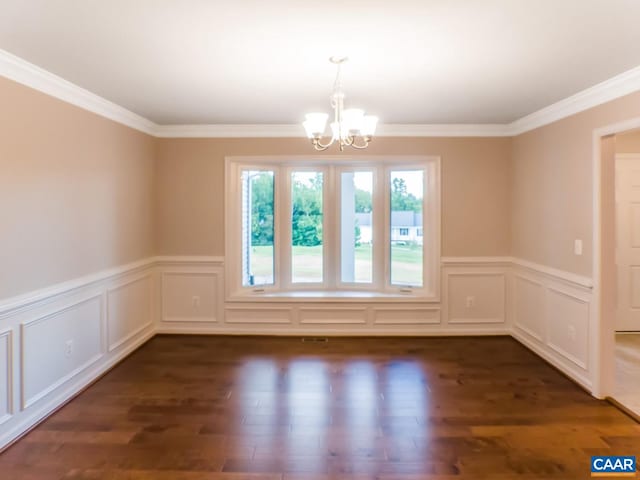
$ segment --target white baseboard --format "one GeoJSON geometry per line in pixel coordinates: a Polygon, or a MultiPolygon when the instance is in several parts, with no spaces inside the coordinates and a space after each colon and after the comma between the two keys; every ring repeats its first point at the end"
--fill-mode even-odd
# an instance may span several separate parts
{"type": "Polygon", "coordinates": [[[522,334],[517,331],[512,331],[510,334],[513,338],[543,359],[548,363],[559,370],[571,379],[580,385],[589,392],[592,392],[592,382],[586,374],[577,369],[568,367],[564,362],[560,361],[558,357],[553,355],[536,343],[532,341],[522,334]]]}
{"type": "Polygon", "coordinates": [[[308,336],[355,337],[429,337],[448,336],[507,336],[511,334],[507,328],[492,328],[476,329],[472,328],[458,329],[426,329],[406,328],[394,330],[369,328],[364,331],[360,329],[345,329],[319,328],[309,329],[273,328],[258,330],[254,327],[240,328],[204,328],[200,326],[185,326],[173,327],[162,326],[157,329],[157,334],[211,335],[250,336],[258,335],[273,336],[304,337],[308,336]]]}

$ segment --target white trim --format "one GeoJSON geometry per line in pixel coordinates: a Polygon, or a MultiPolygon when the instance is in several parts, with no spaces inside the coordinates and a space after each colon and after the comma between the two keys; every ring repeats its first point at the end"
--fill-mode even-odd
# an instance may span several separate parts
{"type": "Polygon", "coordinates": [[[499,266],[509,266],[514,262],[514,258],[509,256],[477,256],[475,257],[441,257],[441,264],[444,266],[466,266],[470,265],[499,266]]]}
{"type": "Polygon", "coordinates": [[[272,138],[302,138],[306,135],[302,126],[303,125],[287,124],[206,124],[196,125],[157,125],[154,134],[156,137],[163,138],[249,138],[253,137],[257,138],[261,137],[272,138]]]}
{"type": "Polygon", "coordinates": [[[510,124],[381,124],[376,131],[375,137],[506,137],[511,136],[511,129],[510,124]]]}
{"type": "Polygon", "coordinates": [[[0,417],[0,425],[1,425],[10,419],[14,414],[14,358],[13,353],[14,349],[13,342],[14,332],[13,328],[6,328],[0,332],[0,338],[6,337],[7,347],[6,364],[7,383],[6,388],[7,410],[6,414],[0,417]]]}
{"type": "Polygon", "coordinates": [[[107,269],[91,274],[55,284],[51,286],[2,300],[0,300],[0,319],[15,314],[19,310],[27,308],[36,303],[51,299],[51,298],[72,293],[77,290],[108,279],[130,273],[134,271],[143,269],[153,265],[158,257],[148,257],[148,258],[140,260],[123,265],[107,269]]]}
{"type": "MultiPolygon", "coordinates": [[[[153,311],[153,296],[149,294],[149,302],[148,309],[149,318],[147,322],[135,328],[134,330],[127,333],[119,339],[110,342],[109,336],[112,317],[111,316],[111,312],[109,307],[112,294],[126,287],[140,282],[153,280],[153,273],[146,273],[127,280],[111,287],[107,288],[105,292],[106,298],[107,324],[107,342],[108,346],[107,351],[110,353],[129,341],[154,324],[153,311]]],[[[150,293],[152,288],[150,287],[150,293]]]]}
{"type": "Polygon", "coordinates": [[[0,75],[56,98],[96,114],[150,135],[154,135],[157,125],[153,122],[131,111],[89,91],[6,51],[0,49],[0,75]]]}
{"type": "Polygon", "coordinates": [[[615,76],[521,118],[509,124],[510,134],[515,136],[568,117],[636,91],[640,90],[640,66],[615,76]]]}
{"type": "MultiPolygon", "coordinates": [[[[305,134],[302,124],[206,124],[204,125],[157,125],[154,132],[155,137],[166,138],[248,138],[252,137],[281,138],[305,138],[305,134]]],[[[380,124],[374,137],[502,137],[511,135],[510,125],[506,124],[380,124]]]]}
{"type": "Polygon", "coordinates": [[[201,266],[224,266],[224,256],[157,256],[151,258],[152,262],[157,265],[168,266],[168,265],[177,264],[184,265],[185,263],[194,264],[201,266]]]}
{"type": "Polygon", "coordinates": [[[337,173],[346,167],[370,169],[375,172],[376,184],[379,188],[373,192],[373,200],[377,207],[382,206],[384,231],[376,229],[374,234],[382,234],[383,245],[387,245],[390,237],[389,226],[389,204],[390,188],[389,176],[392,171],[419,170],[423,172],[426,193],[423,200],[424,230],[432,233],[425,235],[424,245],[433,246],[425,250],[423,258],[423,285],[414,287],[392,284],[388,270],[390,263],[388,248],[373,251],[381,254],[374,258],[374,279],[371,284],[359,285],[356,290],[348,286],[345,291],[357,293],[364,291],[385,294],[404,294],[402,298],[413,298],[422,302],[440,302],[441,160],[440,156],[414,155],[391,157],[387,155],[355,156],[321,156],[317,155],[296,156],[225,156],[225,249],[229,265],[225,273],[225,297],[228,302],[239,302],[263,298],[273,301],[270,297],[294,297],[299,301],[312,301],[300,296],[300,292],[310,290],[334,292],[341,291],[343,287],[340,281],[337,249],[338,219],[339,206],[334,203],[338,181],[337,173]],[[273,172],[274,194],[274,220],[275,244],[291,245],[291,232],[285,221],[290,215],[290,176],[293,171],[311,170],[322,172],[324,176],[323,198],[325,207],[324,220],[323,268],[324,275],[321,283],[296,284],[291,281],[291,249],[274,249],[274,283],[252,287],[243,286],[241,241],[242,193],[240,188],[242,172],[262,169],[273,172]],[[383,174],[385,179],[379,182],[383,174]],[[381,275],[383,266],[385,274],[381,275]]]}
{"type": "Polygon", "coordinates": [[[346,328],[331,328],[333,325],[313,325],[292,329],[290,324],[276,323],[260,325],[263,329],[257,332],[255,323],[245,324],[235,322],[224,327],[217,326],[209,328],[199,325],[187,326],[176,326],[162,325],[157,328],[156,334],[213,335],[269,335],[298,337],[315,336],[361,337],[364,335],[374,337],[378,336],[395,337],[409,336],[414,337],[470,336],[510,336],[510,332],[506,326],[502,327],[489,325],[490,328],[480,328],[473,326],[462,328],[438,328],[440,324],[425,323],[419,324],[377,324],[363,332],[362,324],[355,325],[345,325],[346,328]],[[375,328],[383,326],[387,328],[375,328]]]}
{"type": "Polygon", "coordinates": [[[554,278],[560,280],[588,289],[593,289],[593,280],[592,278],[580,275],[539,264],[522,259],[516,258],[512,259],[513,264],[520,267],[538,272],[554,278]]]}
{"type": "MultiPolygon", "coordinates": [[[[46,314],[20,323],[20,387],[21,409],[25,410],[91,366],[104,357],[102,349],[84,363],[78,366],[68,373],[48,385],[38,392],[34,393],[31,397],[27,398],[26,385],[26,371],[27,331],[32,326],[52,319],[79,306],[98,300],[98,304],[100,313],[99,324],[102,325],[103,321],[103,294],[100,292],[66,305],[46,314]]],[[[102,347],[102,339],[100,337],[100,347],[102,347]]]]}
{"type": "Polygon", "coordinates": [[[591,315],[592,319],[590,332],[593,343],[590,353],[593,360],[592,366],[593,372],[593,395],[599,398],[604,398],[613,394],[614,382],[613,376],[614,346],[613,330],[609,328],[602,314],[602,251],[602,175],[602,138],[640,128],[640,116],[594,129],[592,135],[592,214],[593,234],[592,264],[594,284],[593,289],[591,315]]]}
{"type": "Polygon", "coordinates": [[[583,372],[576,369],[571,365],[558,361],[558,358],[548,352],[540,345],[534,342],[516,330],[512,330],[511,335],[514,339],[540,357],[548,363],[562,372],[582,386],[590,392],[592,392],[592,383],[588,376],[583,372]]]}
{"type": "MultiPolygon", "coordinates": [[[[164,138],[304,138],[304,131],[299,124],[242,124],[160,125],[12,54],[0,49],[0,75],[56,98],[155,137],[164,138]]],[[[383,124],[378,127],[376,137],[505,137],[516,136],[640,90],[640,66],[611,78],[509,123],[501,124],[383,124]]]]}
{"type": "Polygon", "coordinates": [[[500,266],[516,266],[537,272],[571,284],[585,288],[592,289],[594,283],[592,278],[540,264],[516,257],[502,256],[488,256],[486,257],[442,257],[441,262],[443,266],[465,266],[469,265],[500,266]]]}
{"type": "Polygon", "coordinates": [[[160,322],[175,322],[180,323],[197,322],[214,323],[218,322],[220,315],[214,315],[213,317],[201,316],[194,317],[182,316],[168,316],[166,313],[168,309],[165,296],[166,286],[166,278],[170,276],[188,277],[208,277],[214,279],[218,293],[216,300],[219,304],[216,307],[216,311],[220,312],[223,301],[223,295],[219,290],[224,288],[221,284],[219,277],[221,273],[213,271],[194,272],[174,271],[162,271],[160,274],[160,322]]]}

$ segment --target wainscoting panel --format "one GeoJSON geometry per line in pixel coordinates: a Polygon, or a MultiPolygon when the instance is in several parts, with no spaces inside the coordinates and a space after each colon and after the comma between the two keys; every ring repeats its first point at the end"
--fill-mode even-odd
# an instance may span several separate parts
{"type": "Polygon", "coordinates": [[[505,307],[506,285],[505,273],[482,273],[472,274],[468,273],[448,272],[447,279],[449,324],[505,323],[505,307]]]}
{"type": "Polygon", "coordinates": [[[550,287],[547,291],[547,303],[548,313],[547,318],[548,344],[554,351],[583,369],[588,370],[589,301],[574,294],[564,292],[550,287]]]}
{"type": "Polygon", "coordinates": [[[545,324],[544,320],[546,315],[541,306],[544,306],[545,289],[542,283],[519,274],[514,275],[514,276],[514,292],[515,296],[514,303],[514,328],[518,329],[540,342],[544,342],[545,333],[544,332],[545,324]]]}
{"type": "Polygon", "coordinates": [[[592,293],[589,279],[525,262],[514,260],[514,285],[513,293],[514,326],[512,334],[515,338],[589,390],[592,384],[593,367],[590,355],[592,341],[589,337],[590,330],[592,293]]]}
{"type": "Polygon", "coordinates": [[[593,374],[591,337],[593,317],[591,279],[508,257],[466,257],[442,259],[440,301],[418,302],[400,297],[386,299],[357,297],[261,298],[259,302],[224,301],[224,259],[219,257],[153,257],[0,302],[0,449],[23,433],[157,333],[317,335],[510,335],[590,390],[593,374]]]}
{"type": "Polygon", "coordinates": [[[161,277],[162,287],[162,322],[217,322],[223,286],[220,281],[220,276],[218,272],[163,272],[161,277]]]}
{"type": "Polygon", "coordinates": [[[152,274],[149,273],[125,282],[107,290],[107,302],[108,348],[110,352],[121,346],[126,342],[153,325],[152,310],[152,290],[152,274]]]}
{"type": "Polygon", "coordinates": [[[330,307],[318,306],[312,308],[304,307],[300,307],[298,312],[300,324],[314,324],[318,325],[325,324],[367,324],[368,310],[365,306],[343,307],[330,307]]]}
{"type": "Polygon", "coordinates": [[[293,323],[293,318],[294,310],[286,306],[280,306],[261,305],[257,306],[229,306],[225,307],[225,321],[229,324],[251,324],[258,325],[281,324],[289,324],[293,323]]]}
{"type": "Polygon", "coordinates": [[[22,400],[21,408],[26,409],[74,376],[86,369],[103,355],[102,348],[102,295],[98,294],[65,307],[48,315],[25,321],[21,326],[21,336],[22,366],[21,370],[22,400]]]}
{"type": "Polygon", "coordinates": [[[469,258],[443,258],[442,278],[443,304],[446,325],[450,328],[461,329],[472,329],[474,333],[485,329],[498,332],[501,330],[508,331],[507,304],[507,290],[510,267],[509,257],[469,258]]]}
{"type": "Polygon", "coordinates": [[[509,258],[496,257],[443,259],[443,302],[419,303],[412,299],[392,298],[387,302],[379,298],[355,297],[351,299],[340,295],[330,298],[311,296],[305,301],[301,292],[290,298],[283,296],[262,297],[257,301],[225,301],[222,294],[225,276],[223,259],[215,257],[164,257],[159,262],[162,279],[162,315],[158,331],[165,333],[256,334],[305,335],[311,333],[321,335],[371,335],[508,334],[506,301],[509,258]],[[194,297],[209,309],[204,317],[192,314],[194,297]],[[473,305],[466,308],[466,299],[473,296],[473,305]],[[455,315],[447,320],[447,313],[455,315]]]}
{"type": "MultiPolygon", "coordinates": [[[[225,306],[224,299],[224,274],[223,259],[219,257],[157,257],[156,264],[160,277],[160,295],[159,304],[160,316],[157,320],[157,331],[169,333],[215,333],[224,331],[225,306]]],[[[236,311],[231,314],[232,321],[246,323],[247,317],[246,312],[236,311]]],[[[265,315],[267,323],[274,319],[274,312],[265,315]]],[[[275,314],[276,323],[283,318],[275,314]]]]}
{"type": "Polygon", "coordinates": [[[0,425],[9,419],[13,413],[13,371],[14,367],[12,349],[13,351],[13,329],[8,329],[0,332],[0,359],[2,359],[0,363],[0,425]]]}
{"type": "Polygon", "coordinates": [[[49,414],[154,335],[151,306],[154,299],[155,259],[144,260],[55,285],[0,302],[0,425],[0,450],[49,414]],[[134,334],[141,324],[148,324],[149,328],[138,335],[134,334]],[[119,348],[109,352],[107,347],[119,344],[119,348]],[[107,305],[110,300],[110,317],[107,323],[107,305]],[[108,328],[113,336],[108,343],[108,328]]]}
{"type": "Polygon", "coordinates": [[[400,326],[405,325],[409,326],[416,325],[440,325],[440,309],[435,307],[413,306],[376,306],[373,310],[373,324],[377,325],[400,326]]]}

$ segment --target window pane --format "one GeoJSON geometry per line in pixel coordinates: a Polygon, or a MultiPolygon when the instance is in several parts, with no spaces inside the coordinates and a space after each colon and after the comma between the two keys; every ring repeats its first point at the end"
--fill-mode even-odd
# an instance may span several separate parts
{"type": "Polygon", "coordinates": [[[340,213],[341,217],[341,267],[341,281],[347,283],[372,283],[372,207],[373,175],[372,171],[359,171],[357,172],[342,172],[341,177],[340,213]]]}
{"type": "Polygon", "coordinates": [[[243,170],[242,175],[242,280],[244,286],[274,284],[274,171],[259,171],[243,170]]]}
{"type": "Polygon", "coordinates": [[[323,176],[322,172],[301,171],[292,173],[291,178],[292,190],[291,194],[292,208],[292,283],[319,283],[323,281],[323,176]]]}
{"type": "Polygon", "coordinates": [[[423,286],[423,237],[418,232],[422,233],[423,223],[422,205],[423,201],[424,173],[422,169],[413,171],[392,171],[390,177],[391,237],[390,241],[391,255],[391,283],[396,285],[423,286]]]}

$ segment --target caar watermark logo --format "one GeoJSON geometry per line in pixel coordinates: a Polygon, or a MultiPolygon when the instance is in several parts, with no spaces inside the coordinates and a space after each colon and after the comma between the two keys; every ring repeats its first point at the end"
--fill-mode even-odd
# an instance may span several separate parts
{"type": "Polygon", "coordinates": [[[591,477],[635,477],[636,473],[636,456],[593,456],[591,459],[591,477]]]}

